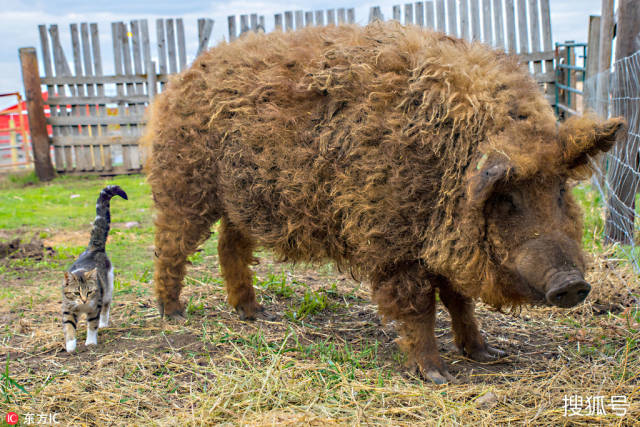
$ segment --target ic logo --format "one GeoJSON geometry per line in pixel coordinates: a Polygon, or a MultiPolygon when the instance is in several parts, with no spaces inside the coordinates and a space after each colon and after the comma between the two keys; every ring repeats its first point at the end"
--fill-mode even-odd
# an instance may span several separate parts
{"type": "Polygon", "coordinates": [[[10,425],[14,425],[17,424],[18,420],[18,415],[14,412],[8,412],[6,416],[6,423],[10,425]]]}

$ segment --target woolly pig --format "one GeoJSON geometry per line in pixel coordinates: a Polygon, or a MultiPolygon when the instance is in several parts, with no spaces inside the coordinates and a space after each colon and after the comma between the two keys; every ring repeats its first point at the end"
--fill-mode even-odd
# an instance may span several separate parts
{"type": "Polygon", "coordinates": [[[591,288],[582,275],[585,267],[580,247],[582,224],[580,212],[568,189],[567,179],[589,176],[588,157],[610,148],[623,124],[618,118],[603,123],[589,117],[571,119],[558,126],[551,109],[534,81],[512,56],[437,33],[390,23],[376,23],[365,27],[347,26],[313,27],[290,33],[250,34],[230,44],[223,43],[198,57],[188,70],[172,78],[164,92],[155,99],[146,137],[151,153],[146,167],[156,207],[156,251],[154,284],[162,315],[179,316],[184,308],[179,298],[187,259],[210,235],[211,226],[220,219],[218,253],[230,305],[245,319],[253,319],[263,308],[256,302],[250,268],[255,247],[271,249],[280,259],[315,263],[332,262],[371,284],[373,298],[383,318],[397,320],[402,346],[424,377],[439,383],[453,380],[439,355],[434,333],[436,292],[451,315],[455,341],[460,350],[475,360],[488,360],[505,354],[485,343],[474,316],[474,298],[497,307],[531,303],[571,307],[583,301],[591,288]]]}

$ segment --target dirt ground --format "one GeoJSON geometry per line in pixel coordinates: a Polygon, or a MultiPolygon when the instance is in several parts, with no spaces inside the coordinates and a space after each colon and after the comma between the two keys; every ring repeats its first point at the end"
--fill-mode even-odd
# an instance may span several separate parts
{"type": "Polygon", "coordinates": [[[190,269],[183,297],[188,302],[186,323],[163,322],[156,310],[148,274],[117,286],[110,327],[100,331],[98,347],[84,347],[84,325],[79,326],[77,354],[64,352],[60,319],[60,282],[62,274],[49,247],[83,245],[89,232],[68,232],[48,236],[42,243],[42,254],[0,258],[2,302],[0,309],[2,378],[2,410],[23,414],[55,414],[62,425],[235,425],[418,424],[467,425],[518,424],[537,425],[588,424],[635,425],[640,418],[639,387],[640,326],[637,303],[629,289],[639,289],[637,278],[629,268],[597,256],[588,277],[595,288],[586,305],[567,311],[550,308],[529,308],[517,313],[499,313],[479,304],[477,312],[488,340],[509,355],[494,363],[477,363],[455,352],[447,314],[441,307],[438,313],[437,333],[443,357],[460,384],[437,386],[423,381],[404,367],[405,358],[396,346],[394,324],[381,324],[365,286],[328,267],[294,266],[274,263],[268,254],[261,254],[261,263],[255,268],[258,297],[276,319],[242,322],[226,303],[215,254],[201,253],[190,269]],[[612,398],[624,397],[626,415],[617,416],[612,398]],[[605,414],[595,411],[597,398],[601,397],[605,414]]]}

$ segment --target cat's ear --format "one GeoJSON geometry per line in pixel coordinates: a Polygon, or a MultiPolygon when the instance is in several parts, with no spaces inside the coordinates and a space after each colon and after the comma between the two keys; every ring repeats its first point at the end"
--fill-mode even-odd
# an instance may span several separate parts
{"type": "Polygon", "coordinates": [[[97,277],[97,268],[95,268],[93,269],[88,271],[84,273],[84,277],[86,281],[93,280],[95,280],[97,277]]]}
{"type": "Polygon", "coordinates": [[[70,282],[71,276],[68,271],[65,271],[64,274],[65,285],[68,285],[70,282]]]}

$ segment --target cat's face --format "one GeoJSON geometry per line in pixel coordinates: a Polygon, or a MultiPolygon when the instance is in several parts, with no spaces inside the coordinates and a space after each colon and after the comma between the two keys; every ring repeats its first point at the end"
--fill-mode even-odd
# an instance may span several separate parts
{"type": "Polygon", "coordinates": [[[94,270],[86,271],[80,270],[73,273],[65,272],[65,279],[63,287],[63,294],[66,301],[76,307],[83,306],[93,306],[99,297],[100,291],[97,275],[97,269],[92,269],[94,270]]]}

